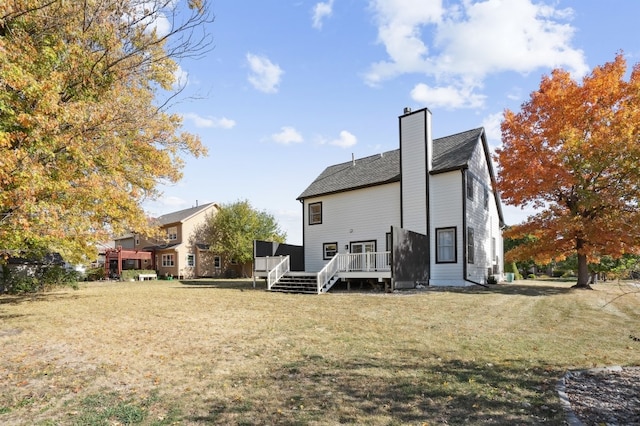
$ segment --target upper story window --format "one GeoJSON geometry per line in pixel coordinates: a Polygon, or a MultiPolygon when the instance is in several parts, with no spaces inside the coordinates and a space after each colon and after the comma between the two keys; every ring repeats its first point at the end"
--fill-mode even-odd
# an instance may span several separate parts
{"type": "Polygon", "coordinates": [[[484,188],[484,209],[487,210],[488,210],[489,204],[489,190],[486,188],[484,188]]]}
{"type": "Polygon", "coordinates": [[[316,202],[318,203],[313,203],[309,204],[309,225],[321,224],[322,222],[322,203],[320,202],[316,202]]]}
{"type": "Polygon", "coordinates": [[[474,199],[474,180],[473,176],[469,173],[467,173],[466,176],[466,191],[467,197],[470,201],[474,199]]]}
{"type": "Polygon", "coordinates": [[[177,227],[170,227],[168,228],[167,229],[167,236],[168,240],[172,241],[177,240],[177,227]]]}

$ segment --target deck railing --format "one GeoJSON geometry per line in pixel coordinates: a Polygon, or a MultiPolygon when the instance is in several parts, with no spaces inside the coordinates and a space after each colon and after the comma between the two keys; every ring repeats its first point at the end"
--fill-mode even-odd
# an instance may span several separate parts
{"type": "Polygon", "coordinates": [[[353,253],[340,254],[336,256],[339,260],[338,271],[343,272],[370,272],[391,271],[390,257],[391,259],[390,252],[385,252],[353,253]]]}
{"type": "MultiPolygon", "coordinates": [[[[267,286],[268,290],[271,290],[272,285],[278,282],[282,276],[289,272],[290,268],[290,260],[289,256],[279,257],[280,262],[276,264],[273,268],[270,268],[267,277],[267,286]]],[[[269,258],[267,258],[267,265],[268,263],[269,258]]]]}

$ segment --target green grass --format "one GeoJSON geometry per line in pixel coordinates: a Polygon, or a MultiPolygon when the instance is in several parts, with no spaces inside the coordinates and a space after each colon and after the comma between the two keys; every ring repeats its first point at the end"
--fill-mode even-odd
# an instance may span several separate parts
{"type": "Polygon", "coordinates": [[[443,424],[563,424],[565,418],[554,386],[567,370],[613,365],[640,365],[640,343],[628,337],[640,335],[640,295],[635,287],[613,283],[598,284],[595,291],[570,290],[571,283],[522,281],[513,284],[469,289],[439,289],[393,293],[340,291],[323,295],[289,295],[265,292],[262,282],[255,289],[249,280],[197,280],[84,284],[81,289],[21,297],[0,296],[0,424],[129,424],[152,425],[185,424],[366,424],[370,425],[443,424]]]}

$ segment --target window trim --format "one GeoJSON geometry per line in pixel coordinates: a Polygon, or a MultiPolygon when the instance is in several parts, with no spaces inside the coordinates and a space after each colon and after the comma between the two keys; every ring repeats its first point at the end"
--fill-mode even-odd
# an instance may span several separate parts
{"type": "Polygon", "coordinates": [[[328,243],[323,243],[323,260],[327,260],[331,259],[337,255],[338,253],[338,243],[336,242],[330,242],[328,243]],[[329,256],[327,253],[328,246],[332,246],[330,245],[334,245],[335,247],[333,255],[329,256]]]}
{"type": "Polygon", "coordinates": [[[178,228],[177,226],[167,227],[167,237],[169,241],[174,241],[178,239],[178,228]],[[171,232],[172,230],[176,232],[173,233],[171,232]]]}
{"type": "Polygon", "coordinates": [[[467,227],[467,263],[470,264],[474,264],[475,262],[475,248],[474,233],[474,229],[471,227],[467,227]]]}
{"type": "Polygon", "coordinates": [[[215,255],[213,258],[213,265],[214,269],[220,269],[221,267],[221,256],[215,255]]]}
{"type": "Polygon", "coordinates": [[[454,227],[448,227],[436,228],[436,264],[452,264],[457,263],[457,227],[453,226],[454,227]],[[440,260],[440,249],[441,245],[439,236],[440,232],[453,232],[452,256],[452,260],[440,260]]]}
{"type": "Polygon", "coordinates": [[[175,255],[172,253],[168,253],[166,254],[162,254],[161,259],[162,263],[162,267],[174,267],[175,265],[175,255]]]}
{"type": "Polygon", "coordinates": [[[189,267],[195,267],[196,265],[196,261],[195,254],[191,253],[188,253],[186,256],[186,266],[189,267]]]}
{"type": "Polygon", "coordinates": [[[312,203],[308,203],[308,223],[309,225],[313,225],[322,224],[323,216],[323,209],[322,202],[316,202],[312,203]],[[315,207],[319,207],[319,213],[312,213],[312,208],[315,207]],[[313,217],[319,215],[319,220],[315,221],[311,221],[313,217]]]}

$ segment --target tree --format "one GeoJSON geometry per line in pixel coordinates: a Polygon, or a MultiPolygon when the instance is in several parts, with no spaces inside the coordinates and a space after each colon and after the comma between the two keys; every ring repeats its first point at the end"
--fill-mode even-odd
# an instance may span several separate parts
{"type": "Polygon", "coordinates": [[[505,235],[512,238],[530,237],[529,241],[514,248],[508,255],[512,259],[533,259],[542,264],[549,263],[552,259],[561,260],[573,253],[577,254],[578,264],[577,288],[589,288],[589,262],[597,263],[601,256],[607,255],[618,258],[627,253],[638,253],[640,245],[640,126],[640,66],[636,64],[626,81],[626,62],[621,53],[611,62],[597,67],[579,83],[572,79],[568,72],[559,69],[542,78],[539,90],[533,92],[518,114],[506,109],[501,127],[503,146],[496,150],[495,158],[499,166],[498,186],[506,204],[535,207],[541,211],[523,223],[512,227],[505,235]]]}
{"type": "Polygon", "coordinates": [[[203,27],[213,19],[202,1],[188,1],[188,8],[173,0],[13,0],[0,2],[0,183],[0,255],[9,256],[15,253],[56,251],[73,262],[95,254],[95,243],[108,240],[113,234],[131,230],[148,235],[153,234],[141,205],[144,200],[158,196],[158,184],[180,180],[184,155],[202,156],[207,152],[197,136],[181,131],[181,117],[168,112],[171,101],[181,90],[176,85],[177,60],[187,56],[197,56],[207,51],[210,40],[203,27]]]}
{"type": "Polygon", "coordinates": [[[244,200],[222,205],[218,211],[208,216],[206,221],[202,228],[197,231],[198,238],[210,246],[210,251],[214,253],[224,255],[229,259],[233,259],[244,265],[253,261],[253,240],[259,240],[283,243],[287,234],[281,231],[274,217],[267,212],[255,210],[248,201],[244,200]]]}

